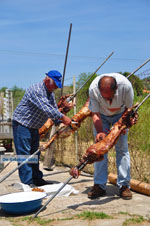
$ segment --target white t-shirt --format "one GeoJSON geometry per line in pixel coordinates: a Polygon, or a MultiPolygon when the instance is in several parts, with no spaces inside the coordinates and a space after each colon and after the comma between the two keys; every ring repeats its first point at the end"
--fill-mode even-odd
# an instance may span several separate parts
{"type": "Polygon", "coordinates": [[[118,114],[124,111],[126,106],[128,108],[132,106],[133,104],[134,93],[133,88],[129,80],[124,76],[118,73],[109,73],[107,74],[101,74],[101,75],[96,77],[92,82],[89,88],[89,98],[90,96],[89,109],[93,112],[99,112],[104,115],[109,116],[113,115],[118,114]],[[116,79],[117,85],[118,87],[115,94],[113,100],[112,98],[112,103],[111,103],[102,97],[100,91],[98,87],[98,83],[100,79],[101,78],[105,76],[110,76],[116,79]]]}

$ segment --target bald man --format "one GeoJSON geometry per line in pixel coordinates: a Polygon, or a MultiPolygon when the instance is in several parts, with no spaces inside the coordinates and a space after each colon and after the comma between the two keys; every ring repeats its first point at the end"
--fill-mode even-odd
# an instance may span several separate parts
{"type": "MultiPolygon", "coordinates": [[[[113,124],[119,120],[125,110],[133,105],[133,101],[134,95],[133,88],[131,84],[127,78],[122,75],[118,73],[108,73],[96,77],[91,84],[89,90],[89,98],[90,96],[89,108],[92,113],[92,118],[94,126],[94,134],[96,142],[104,138],[113,124]]],[[[115,146],[116,152],[116,161],[118,176],[117,180],[117,184],[119,188],[120,197],[124,199],[132,199],[132,194],[130,190],[130,157],[128,149],[128,132],[126,129],[126,133],[121,135],[118,140],[115,146]]],[[[88,197],[92,199],[106,195],[106,186],[108,174],[108,165],[107,154],[104,155],[104,160],[94,163],[94,185],[91,190],[88,194],[88,197]]]]}

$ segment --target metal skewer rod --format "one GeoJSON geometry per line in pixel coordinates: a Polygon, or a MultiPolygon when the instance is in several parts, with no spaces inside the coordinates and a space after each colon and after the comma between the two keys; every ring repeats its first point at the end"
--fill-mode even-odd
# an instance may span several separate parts
{"type": "Polygon", "coordinates": [[[35,152],[29,157],[19,165],[7,174],[3,177],[0,179],[0,184],[2,182],[11,175],[18,169],[26,163],[37,154],[42,150],[39,149],[35,152]]]}
{"type": "MultiPolygon", "coordinates": [[[[71,177],[67,179],[67,181],[59,188],[57,192],[52,195],[47,201],[37,212],[33,217],[33,218],[37,217],[38,214],[52,201],[66,185],[70,182],[73,177],[72,175],[71,177]]],[[[136,108],[134,111],[135,113],[139,108],[147,99],[150,95],[150,92],[143,100],[136,108]]],[[[83,169],[88,162],[88,160],[87,160],[81,164],[78,168],[79,171],[83,169]]]]}
{"type": "MultiPolygon", "coordinates": [[[[48,199],[46,203],[44,203],[46,204],[42,206],[41,209],[39,209],[35,215],[34,214],[33,218],[37,217],[38,214],[51,202],[62,189],[70,182],[73,177],[72,175],[58,190],[55,194],[50,197],[50,199],[48,199]]],[[[135,109],[134,112],[136,112],[143,103],[147,100],[150,95],[150,92],[143,100],[135,109]]],[[[88,162],[88,160],[87,160],[81,164],[78,168],[79,171],[83,169],[86,165],[88,162]]]]}
{"type": "MultiPolygon", "coordinates": [[[[33,218],[37,217],[38,214],[52,201],[63,188],[70,182],[73,177],[72,175],[71,177],[69,177],[65,183],[59,188],[57,192],[52,195],[47,201],[37,212],[33,217],[33,218]]],[[[83,162],[78,168],[79,171],[83,169],[86,165],[88,162],[88,160],[87,160],[83,162]]]]}
{"type": "Polygon", "coordinates": [[[131,75],[135,74],[139,69],[140,69],[147,63],[150,61],[150,58],[147,59],[147,60],[134,71],[127,76],[128,79],[131,75]]]}
{"type": "Polygon", "coordinates": [[[62,81],[61,95],[62,97],[63,93],[64,82],[66,67],[67,61],[69,48],[71,33],[72,28],[72,24],[71,22],[70,26],[68,40],[66,53],[64,67],[62,81]]]}
{"type": "Polygon", "coordinates": [[[11,162],[8,162],[3,168],[0,172],[1,173],[11,162]]]}
{"type": "MultiPolygon", "coordinates": [[[[31,159],[37,154],[41,151],[44,150],[46,150],[51,144],[59,134],[59,132],[63,132],[66,128],[67,127],[64,127],[60,129],[55,132],[48,142],[44,145],[40,147],[38,147],[40,148],[31,155],[24,161],[19,165],[11,171],[5,175],[5,176],[0,179],[0,183],[2,182],[11,175],[17,170],[21,167],[31,159]]],[[[75,124],[77,123],[72,121],[73,124],[75,124]]]]}
{"type": "Polygon", "coordinates": [[[97,71],[93,71],[95,72],[90,75],[90,76],[80,88],[71,96],[67,98],[67,102],[70,102],[77,94],[87,83],[92,77],[95,73],[96,75],[96,73],[105,63],[114,53],[113,51],[103,62],[96,70],[97,71]]]}
{"type": "Polygon", "coordinates": [[[137,112],[139,108],[147,99],[150,95],[150,92],[142,101],[135,109],[134,112],[137,112]]]}
{"type": "Polygon", "coordinates": [[[62,189],[70,182],[73,177],[74,176],[70,176],[70,178],[59,188],[57,192],[52,195],[47,201],[37,212],[33,217],[33,218],[37,217],[38,214],[51,202],[62,189]]]}
{"type": "MultiPolygon", "coordinates": [[[[0,183],[2,182],[11,175],[18,169],[26,163],[37,154],[42,150],[42,148],[39,149],[35,152],[29,157],[19,165],[3,177],[0,179],[0,183]]],[[[134,112],[137,112],[139,108],[148,98],[149,96],[150,98],[150,92],[142,101],[135,109],[134,112]]],[[[44,151],[53,141],[52,142],[48,142],[47,144],[43,149],[44,151]]],[[[57,134],[58,130],[54,135],[53,139],[56,138],[54,137],[58,135],[57,134]]],[[[68,183],[72,178],[68,181],[66,182],[68,183]]],[[[65,129],[64,127],[63,129],[65,129]]]]}

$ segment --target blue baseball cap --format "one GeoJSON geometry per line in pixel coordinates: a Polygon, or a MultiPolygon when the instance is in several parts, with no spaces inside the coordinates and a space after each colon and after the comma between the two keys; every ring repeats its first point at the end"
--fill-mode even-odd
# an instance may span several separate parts
{"type": "Polygon", "coordinates": [[[54,80],[54,81],[58,88],[62,88],[62,84],[61,81],[62,77],[61,73],[55,70],[51,70],[53,71],[49,71],[48,73],[45,73],[47,76],[54,80]]]}

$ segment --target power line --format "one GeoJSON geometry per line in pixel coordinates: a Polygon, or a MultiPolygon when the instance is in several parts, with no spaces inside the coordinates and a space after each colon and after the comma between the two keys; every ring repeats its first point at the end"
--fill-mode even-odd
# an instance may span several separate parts
{"type": "MultiPolygon", "coordinates": [[[[0,54],[16,55],[27,56],[31,56],[46,57],[54,56],[59,57],[63,57],[66,55],[62,54],[50,53],[34,52],[17,51],[13,50],[11,51],[12,50],[0,50],[0,54]]],[[[68,57],[75,58],[80,58],[95,59],[105,59],[105,57],[99,56],[98,57],[92,56],[75,56],[71,55],[68,57]]],[[[113,57],[112,60],[116,60],[131,61],[141,61],[144,59],[128,58],[117,58],[113,57]]]]}

